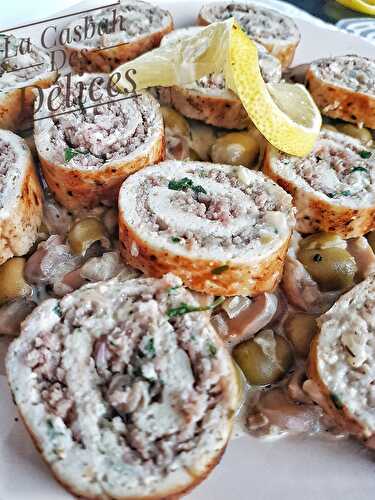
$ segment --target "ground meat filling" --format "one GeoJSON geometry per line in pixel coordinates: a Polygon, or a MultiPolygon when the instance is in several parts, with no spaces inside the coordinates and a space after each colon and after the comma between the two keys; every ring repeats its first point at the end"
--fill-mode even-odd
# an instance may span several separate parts
{"type": "Polygon", "coordinates": [[[79,43],[91,48],[105,48],[120,43],[129,42],[138,37],[144,37],[151,33],[159,31],[169,23],[169,17],[167,12],[155,6],[142,2],[124,2],[118,7],[111,7],[95,13],[95,16],[89,16],[89,20],[97,26],[101,28],[102,35],[98,34],[98,28],[94,37],[83,40],[84,41],[79,43]],[[117,15],[114,17],[114,9],[117,15]]]}
{"type": "Polygon", "coordinates": [[[14,150],[11,145],[7,142],[0,138],[0,208],[4,208],[4,192],[8,184],[13,184],[19,174],[16,169],[11,170],[16,161],[16,155],[14,150]]]}
{"type": "Polygon", "coordinates": [[[226,250],[231,249],[235,252],[251,248],[256,249],[278,235],[276,226],[269,223],[269,213],[276,211],[286,212],[286,208],[281,201],[276,199],[273,193],[269,192],[269,186],[260,180],[247,186],[241,182],[235,174],[229,175],[217,169],[194,168],[171,180],[161,175],[155,174],[144,179],[139,187],[136,204],[139,208],[140,218],[148,230],[167,240],[190,249],[206,248],[212,250],[220,247],[226,250]]]}
{"type": "Polygon", "coordinates": [[[20,54],[18,48],[20,41],[12,35],[4,35],[0,34],[0,92],[5,91],[50,70],[48,56],[39,49],[30,44],[30,50],[24,54],[20,54]],[[5,58],[6,53],[5,48],[8,39],[8,47],[7,51],[9,55],[5,58]],[[13,55],[18,51],[17,56],[13,55]]]}
{"type": "Polygon", "coordinates": [[[297,28],[292,20],[284,16],[279,15],[277,12],[267,9],[262,9],[257,6],[237,3],[228,4],[228,5],[212,7],[209,11],[209,16],[211,22],[216,21],[222,21],[234,17],[249,36],[260,43],[265,43],[273,41],[287,41],[295,39],[299,37],[297,28]]]}
{"type": "MultiPolygon", "coordinates": [[[[132,280],[127,282],[127,289],[105,286],[100,290],[88,290],[71,295],[57,305],[56,313],[62,318],[51,330],[38,336],[26,356],[26,360],[36,377],[38,391],[49,412],[62,418],[76,440],[85,446],[85,438],[80,435],[80,421],[66,380],[65,361],[69,354],[71,335],[82,335],[84,344],[82,351],[91,353],[86,363],[91,374],[98,393],[106,410],[97,420],[103,443],[109,428],[116,436],[124,465],[139,467],[139,482],[146,474],[164,475],[176,468],[176,461],[198,446],[203,432],[211,433],[224,416],[218,406],[225,396],[224,379],[227,369],[216,341],[207,328],[208,318],[205,313],[183,312],[181,306],[197,306],[190,293],[183,288],[179,279],[168,275],[162,280],[153,280],[156,284],[150,286],[150,280],[132,280]]],[[[87,377],[86,371],[81,377],[87,377]]]]}
{"type": "Polygon", "coordinates": [[[357,93],[361,93],[375,95],[375,60],[368,59],[363,57],[351,55],[339,57],[328,59],[324,59],[314,64],[313,69],[320,79],[332,84],[347,88],[357,93]]]}
{"type": "Polygon", "coordinates": [[[53,117],[54,126],[51,131],[51,142],[54,146],[52,154],[56,155],[57,161],[75,167],[83,167],[101,166],[107,162],[121,160],[141,147],[151,136],[151,128],[155,119],[156,112],[142,96],[125,99],[120,96],[111,99],[105,90],[102,82],[95,82],[91,88],[95,102],[89,98],[89,87],[91,79],[85,80],[76,80],[71,89],[72,94],[70,106],[68,109],[65,102],[67,91],[66,80],[59,82],[62,92],[60,97],[61,107],[58,114],[53,117]],[[83,81],[84,85],[83,91],[80,86],[83,81]],[[64,114],[64,110],[70,111],[64,114]],[[100,96],[100,101],[96,99],[100,96]]]}
{"type": "Polygon", "coordinates": [[[339,318],[331,317],[327,323],[323,321],[322,333],[328,340],[319,342],[319,371],[324,374],[324,380],[331,392],[331,397],[338,408],[345,404],[354,415],[366,422],[370,429],[375,430],[374,410],[375,406],[375,370],[373,361],[375,354],[375,292],[372,284],[371,292],[361,293],[351,298],[346,307],[348,313],[347,317],[342,318],[342,311],[339,318]]]}
{"type": "Polygon", "coordinates": [[[354,140],[343,134],[323,130],[312,152],[308,157],[301,159],[281,154],[281,162],[291,168],[295,174],[303,179],[315,190],[322,193],[332,199],[338,199],[342,201],[352,198],[360,201],[374,196],[375,176],[375,151],[365,147],[359,141],[354,140]]]}

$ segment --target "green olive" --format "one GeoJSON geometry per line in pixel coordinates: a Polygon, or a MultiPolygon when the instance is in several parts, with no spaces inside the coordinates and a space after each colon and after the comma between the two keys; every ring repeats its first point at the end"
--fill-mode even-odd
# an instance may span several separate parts
{"type": "Polygon", "coordinates": [[[254,166],[257,160],[259,154],[260,148],[258,141],[248,132],[232,132],[219,137],[214,143],[211,148],[211,158],[214,163],[217,163],[233,165],[241,165],[249,167],[254,166]]]}
{"type": "Polygon", "coordinates": [[[261,333],[255,337],[236,346],[233,350],[233,357],[243,372],[248,382],[253,385],[265,385],[274,383],[280,380],[291,367],[293,362],[293,356],[292,351],[287,341],[282,337],[278,335],[273,335],[274,345],[274,350],[273,354],[264,348],[263,344],[257,342],[258,336],[263,334],[261,333]]]}
{"type": "Polygon", "coordinates": [[[0,305],[4,304],[14,299],[31,295],[33,289],[27,283],[24,278],[24,271],[26,260],[20,257],[16,257],[7,261],[2,265],[0,267],[0,305]]]}
{"type": "Polygon", "coordinates": [[[336,125],[338,130],[343,133],[359,140],[365,145],[370,145],[372,142],[372,134],[368,129],[364,128],[360,128],[352,124],[347,123],[341,124],[336,125]]]}
{"type": "Polygon", "coordinates": [[[334,126],[330,124],[323,124],[322,129],[329,130],[327,131],[337,132],[337,128],[334,126]]]}
{"type": "Polygon", "coordinates": [[[76,223],[70,230],[68,234],[68,241],[72,252],[76,255],[84,255],[90,246],[97,241],[108,241],[106,230],[104,224],[99,220],[93,217],[88,217],[76,223]]]}
{"type": "Polygon", "coordinates": [[[375,231],[370,231],[366,236],[367,239],[374,253],[375,253],[375,231]]]}
{"type": "Polygon", "coordinates": [[[323,291],[331,291],[344,289],[354,284],[354,277],[357,271],[357,266],[355,260],[348,251],[341,248],[332,247],[321,249],[300,249],[298,253],[298,258],[311,276],[318,284],[319,288],[323,291]]]}
{"type": "Polygon", "coordinates": [[[172,108],[162,105],[160,109],[164,120],[165,127],[171,129],[171,131],[179,135],[186,136],[190,136],[190,127],[186,119],[180,114],[172,108]]]}
{"type": "Polygon", "coordinates": [[[304,249],[309,250],[320,249],[324,249],[343,246],[345,244],[344,240],[334,233],[320,232],[321,233],[316,233],[306,237],[300,241],[299,246],[304,249]]]}
{"type": "Polygon", "coordinates": [[[189,157],[188,159],[192,161],[201,161],[201,159],[197,152],[194,149],[190,148],[189,151],[189,157]]]}
{"type": "Polygon", "coordinates": [[[312,315],[304,313],[295,313],[288,316],[284,324],[285,331],[288,338],[292,343],[297,354],[304,357],[308,356],[311,341],[317,332],[317,328],[316,317],[312,315]]]}

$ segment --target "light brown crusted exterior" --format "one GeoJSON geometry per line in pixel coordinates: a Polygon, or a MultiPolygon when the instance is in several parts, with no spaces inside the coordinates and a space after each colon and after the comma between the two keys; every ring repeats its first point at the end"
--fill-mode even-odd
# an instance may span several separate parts
{"type": "Polygon", "coordinates": [[[144,53],[160,45],[161,39],[168,33],[173,30],[173,20],[169,13],[169,23],[165,28],[126,44],[120,44],[110,49],[99,49],[77,48],[69,46],[64,47],[69,62],[74,71],[78,73],[108,73],[115,70],[120,65],[135,58],[144,53]]]}
{"type": "Polygon", "coordinates": [[[249,127],[251,123],[248,115],[242,105],[240,100],[235,98],[227,98],[204,94],[194,90],[176,86],[168,88],[160,88],[159,93],[160,99],[162,104],[170,105],[186,117],[202,121],[210,125],[223,128],[240,130],[249,127]]]}
{"type": "MultiPolygon", "coordinates": [[[[287,69],[291,64],[294,58],[295,53],[299,43],[299,39],[296,43],[291,43],[287,44],[283,43],[261,43],[265,48],[280,61],[283,69],[287,69]]],[[[200,12],[197,20],[197,24],[201,26],[206,26],[211,23],[201,15],[203,14],[200,12]]]]}
{"type": "Polygon", "coordinates": [[[29,250],[35,241],[38,229],[42,221],[43,209],[43,194],[35,168],[31,156],[23,174],[23,180],[22,187],[12,210],[6,218],[0,218],[0,265],[12,257],[25,255],[29,250]]]}
{"type": "Polygon", "coordinates": [[[154,140],[152,145],[144,154],[140,155],[134,160],[127,160],[108,163],[103,167],[91,169],[69,167],[63,164],[55,164],[50,162],[39,153],[39,156],[44,177],[51,191],[57,200],[64,206],[70,209],[83,208],[90,208],[103,201],[111,204],[115,204],[117,200],[118,192],[124,179],[133,173],[150,164],[158,163],[165,158],[165,145],[164,132],[161,128],[158,133],[158,137],[154,140]]]}
{"type": "Polygon", "coordinates": [[[20,413],[19,414],[28,432],[35,447],[40,454],[44,462],[49,468],[55,480],[77,499],[90,500],[178,500],[183,496],[187,494],[204,481],[212,471],[220,462],[226,449],[226,446],[221,449],[212,460],[203,473],[198,476],[191,474],[191,482],[187,487],[180,489],[176,488],[171,490],[162,496],[151,496],[135,497],[111,497],[107,495],[96,495],[94,496],[80,490],[77,490],[74,485],[62,480],[44,457],[41,445],[28,423],[25,417],[20,413]]]}
{"type": "Polygon", "coordinates": [[[319,78],[310,67],[306,75],[306,85],[317,105],[323,114],[332,118],[339,119],[358,124],[362,124],[366,127],[375,129],[375,97],[373,96],[355,92],[340,86],[325,81],[319,78]]]}
{"type": "Polygon", "coordinates": [[[120,208],[119,219],[120,240],[121,244],[120,250],[122,256],[128,264],[142,271],[147,275],[154,277],[161,277],[168,272],[172,272],[181,278],[186,286],[196,291],[213,295],[232,296],[238,295],[247,296],[255,296],[264,292],[274,290],[281,280],[284,262],[289,242],[289,237],[280,248],[271,255],[268,255],[256,265],[246,264],[231,264],[229,269],[218,275],[212,274],[212,270],[223,265],[221,261],[207,260],[174,255],[165,250],[156,249],[140,238],[126,225],[120,208]],[[132,255],[132,247],[137,249],[137,256],[132,255]]]}
{"type": "Polygon", "coordinates": [[[326,201],[311,191],[305,191],[292,182],[280,176],[275,165],[277,157],[273,152],[273,148],[268,147],[266,153],[263,166],[263,172],[293,196],[293,205],[297,208],[296,221],[296,230],[305,234],[318,232],[322,231],[335,233],[346,239],[362,236],[375,228],[375,206],[355,209],[337,205],[333,203],[326,201]]]}
{"type": "Polygon", "coordinates": [[[365,441],[371,437],[364,435],[364,429],[360,422],[356,420],[344,404],[341,409],[334,405],[330,392],[319,374],[318,365],[318,351],[319,335],[318,333],[311,343],[308,366],[308,377],[316,383],[323,398],[324,403],[320,403],[320,404],[327,414],[332,417],[336,424],[342,429],[360,439],[365,441]]]}
{"type": "Polygon", "coordinates": [[[2,94],[0,98],[0,128],[13,131],[21,131],[31,127],[34,109],[34,102],[37,94],[34,88],[36,86],[43,89],[50,87],[56,80],[57,76],[57,72],[51,72],[42,76],[31,86],[20,89],[20,88],[11,90],[2,94]]]}

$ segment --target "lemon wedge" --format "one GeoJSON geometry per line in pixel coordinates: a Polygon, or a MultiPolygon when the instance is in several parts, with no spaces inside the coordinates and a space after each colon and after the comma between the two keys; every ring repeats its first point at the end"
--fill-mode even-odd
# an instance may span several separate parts
{"type": "Polygon", "coordinates": [[[373,0],[336,0],[337,2],[346,7],[352,10],[368,15],[375,16],[375,1],[373,0]]]}
{"type": "Polygon", "coordinates": [[[274,146],[284,152],[298,156],[305,156],[311,151],[319,134],[322,122],[320,112],[306,89],[301,85],[282,83],[267,85],[262,78],[259,66],[257,46],[232,19],[226,21],[214,23],[193,36],[181,39],[148,52],[137,58],[120,66],[115,72],[122,74],[117,86],[124,92],[128,83],[126,76],[130,70],[138,90],[154,86],[168,86],[189,84],[206,75],[213,73],[224,73],[226,85],[237,94],[253,123],[265,138],[274,146]]]}

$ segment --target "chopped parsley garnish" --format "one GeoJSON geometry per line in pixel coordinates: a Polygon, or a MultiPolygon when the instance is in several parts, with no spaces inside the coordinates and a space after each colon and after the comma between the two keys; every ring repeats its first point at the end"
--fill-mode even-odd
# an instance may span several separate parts
{"type": "Polygon", "coordinates": [[[225,300],[224,297],[220,297],[214,301],[211,305],[207,306],[193,306],[185,303],[181,303],[178,307],[169,309],[167,312],[167,316],[170,318],[181,316],[188,313],[205,311],[213,309],[220,305],[225,300]]]}
{"type": "Polygon", "coordinates": [[[215,357],[217,353],[217,349],[216,346],[211,343],[209,343],[208,346],[208,350],[210,357],[215,357]]]}
{"type": "Polygon", "coordinates": [[[219,275],[221,274],[229,269],[229,266],[227,265],[223,265],[216,268],[212,269],[211,273],[214,275],[219,275]]]}
{"type": "Polygon", "coordinates": [[[330,198],[335,198],[341,196],[351,196],[351,192],[348,190],[344,190],[344,191],[337,193],[329,193],[326,195],[330,198]]]}
{"type": "Polygon", "coordinates": [[[167,292],[169,293],[173,292],[182,287],[182,285],[178,286],[168,288],[167,292]]]}
{"type": "Polygon", "coordinates": [[[80,154],[84,154],[83,152],[75,150],[75,149],[68,147],[64,150],[64,158],[65,162],[69,162],[72,158],[80,154]]]}
{"type": "Polygon", "coordinates": [[[364,150],[359,152],[360,157],[364,159],[369,159],[371,157],[372,153],[369,151],[364,150]]]}
{"type": "Polygon", "coordinates": [[[313,258],[314,261],[317,262],[321,262],[323,259],[321,255],[319,254],[315,254],[313,258]]]}
{"type": "Polygon", "coordinates": [[[190,179],[185,177],[179,180],[173,180],[169,181],[168,186],[169,189],[179,191],[184,191],[188,189],[192,189],[196,194],[201,193],[207,194],[206,190],[201,186],[199,185],[194,185],[193,181],[190,179]]]}
{"type": "Polygon", "coordinates": [[[343,404],[339,397],[337,395],[333,394],[331,394],[330,397],[335,407],[339,410],[341,410],[343,408],[343,404]]]}
{"type": "Polygon", "coordinates": [[[366,168],[358,166],[359,167],[354,167],[351,171],[351,173],[358,172],[366,172],[367,174],[368,170],[366,168]]]}
{"type": "Polygon", "coordinates": [[[171,241],[174,243],[177,243],[181,241],[181,238],[177,237],[171,237],[171,241]]]}
{"type": "Polygon", "coordinates": [[[54,313],[60,317],[64,316],[63,315],[62,310],[60,304],[57,304],[53,309],[54,313]]]}
{"type": "Polygon", "coordinates": [[[156,352],[154,344],[154,340],[152,337],[147,343],[145,346],[145,350],[151,357],[155,356],[156,352]]]}

